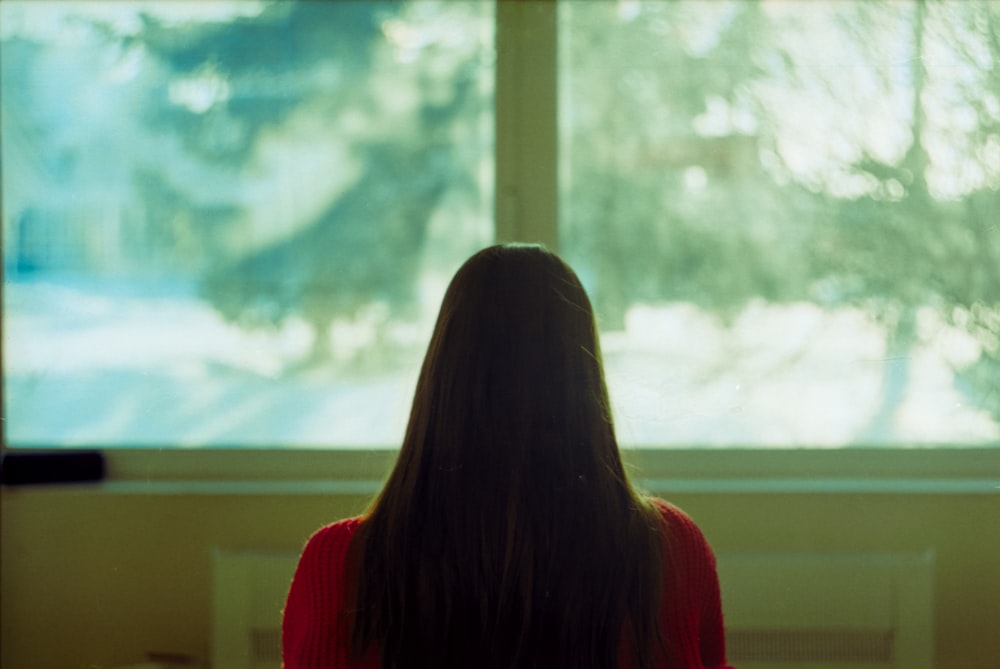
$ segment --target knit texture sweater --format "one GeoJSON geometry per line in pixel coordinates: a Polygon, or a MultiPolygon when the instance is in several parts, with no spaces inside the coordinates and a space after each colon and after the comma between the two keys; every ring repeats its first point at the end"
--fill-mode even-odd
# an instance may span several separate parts
{"type": "MultiPolygon", "coordinates": [[[[282,649],[284,669],[378,669],[378,657],[373,653],[360,662],[350,658],[348,641],[341,625],[344,598],[349,586],[346,580],[346,550],[362,519],[352,518],[321,528],[308,540],[291,584],[283,616],[282,649]]],[[[668,552],[663,611],[664,638],[673,650],[677,663],[672,669],[731,669],[726,660],[723,622],[718,581],[714,554],[701,531],[689,516],[676,507],[660,500],[653,500],[666,520],[669,536],[665,544],[668,552]]]]}

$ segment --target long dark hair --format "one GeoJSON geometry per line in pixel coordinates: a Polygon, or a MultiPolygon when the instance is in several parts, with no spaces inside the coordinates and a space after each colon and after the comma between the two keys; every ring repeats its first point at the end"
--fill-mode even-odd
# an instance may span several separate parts
{"type": "Polygon", "coordinates": [[[616,668],[623,650],[633,667],[657,667],[665,652],[659,631],[663,581],[662,519],[654,507],[630,486],[615,439],[592,308],[578,277],[560,258],[538,246],[502,245],[481,250],[460,268],[447,290],[417,385],[406,435],[395,467],[352,542],[348,562],[355,584],[346,622],[356,655],[377,654],[384,669],[481,667],[616,668]]]}

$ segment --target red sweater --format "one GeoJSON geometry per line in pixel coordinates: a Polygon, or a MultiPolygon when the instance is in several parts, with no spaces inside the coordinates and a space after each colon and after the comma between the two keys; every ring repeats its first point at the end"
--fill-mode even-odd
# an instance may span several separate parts
{"type": "MultiPolygon", "coordinates": [[[[283,615],[283,669],[378,669],[377,657],[362,663],[348,661],[348,644],[336,624],[345,591],[345,561],[348,545],[361,521],[355,517],[324,527],[315,533],[307,543],[293,579],[283,615]]],[[[675,669],[730,669],[726,660],[720,595],[714,555],[703,535],[691,518],[678,508],[655,499],[669,527],[670,574],[665,575],[668,591],[664,599],[664,637],[673,647],[679,662],[675,669]]]]}

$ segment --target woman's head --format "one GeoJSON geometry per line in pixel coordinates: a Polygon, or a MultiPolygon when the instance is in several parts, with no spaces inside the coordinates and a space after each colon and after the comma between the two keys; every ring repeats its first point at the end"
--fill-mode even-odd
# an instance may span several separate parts
{"type": "Polygon", "coordinates": [[[505,479],[520,464],[546,468],[558,485],[565,476],[587,476],[583,462],[599,455],[585,450],[616,450],[592,308],[578,277],[563,260],[538,245],[497,245],[476,253],[456,273],[445,295],[419,379],[404,449],[419,449],[424,460],[448,469],[463,468],[467,479],[478,469],[496,479],[505,479]]]}

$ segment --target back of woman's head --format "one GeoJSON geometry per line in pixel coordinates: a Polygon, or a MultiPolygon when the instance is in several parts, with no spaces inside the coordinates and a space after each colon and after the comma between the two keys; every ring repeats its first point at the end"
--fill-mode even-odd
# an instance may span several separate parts
{"type": "Polygon", "coordinates": [[[445,296],[417,388],[404,449],[417,450],[423,461],[447,470],[461,468],[460,481],[478,486],[500,486],[496,493],[504,496],[525,477],[532,479],[535,487],[570,487],[600,459],[617,458],[592,311],[587,295],[573,271],[560,258],[535,245],[492,246],[475,255],[457,272],[445,296]]]}
{"type": "Polygon", "coordinates": [[[652,655],[658,610],[661,555],[656,515],[629,486],[615,441],[592,309],[578,278],[560,258],[538,246],[506,245],[487,248],[470,258],[458,271],[447,290],[420,375],[405,439],[396,465],[351,551],[359,576],[352,629],[357,651],[378,647],[384,666],[491,667],[613,667],[623,642],[642,665],[652,655]]]}

